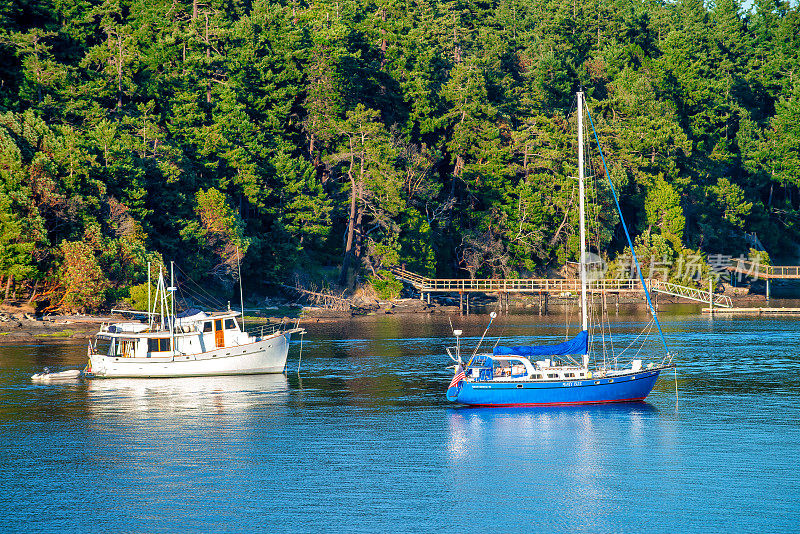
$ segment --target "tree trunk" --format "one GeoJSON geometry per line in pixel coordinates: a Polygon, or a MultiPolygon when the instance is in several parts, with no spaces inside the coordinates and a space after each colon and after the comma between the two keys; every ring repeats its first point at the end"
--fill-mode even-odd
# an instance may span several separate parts
{"type": "MultiPolygon", "coordinates": [[[[386,20],[386,12],[385,7],[381,9],[381,19],[384,24],[382,25],[380,33],[382,37],[381,40],[380,51],[381,49],[381,60],[380,67],[382,71],[385,66],[386,62],[386,58],[387,44],[385,24],[386,20]]],[[[383,86],[382,89],[386,89],[383,86]]]]}
{"type": "Polygon", "coordinates": [[[27,302],[28,302],[29,305],[34,299],[36,297],[39,280],[35,280],[32,290],[31,295],[27,302]]]}
{"type": "Polygon", "coordinates": [[[772,200],[773,196],[773,192],[774,182],[771,182],[770,185],[769,195],[768,202],[768,208],[771,208],[772,200]]]}
{"type": "Polygon", "coordinates": [[[117,108],[120,112],[122,108],[122,65],[123,61],[122,54],[123,54],[122,47],[122,36],[120,32],[118,32],[118,50],[117,63],[118,85],[118,95],[117,108]]]}
{"type": "Polygon", "coordinates": [[[10,290],[13,284],[14,276],[10,274],[7,280],[5,291],[5,296],[3,300],[8,301],[10,290]]]}
{"type": "MultiPolygon", "coordinates": [[[[205,38],[206,50],[207,64],[210,65],[210,43],[208,25],[208,15],[206,12],[205,19],[205,38]]],[[[206,99],[208,104],[211,104],[211,72],[209,72],[208,77],[206,89],[206,99]]]]}
{"type": "Polygon", "coordinates": [[[357,204],[357,213],[354,230],[353,256],[360,259],[362,252],[361,247],[363,243],[363,236],[361,231],[364,212],[363,195],[364,188],[363,181],[363,177],[359,181],[358,189],[359,189],[357,204]]]}
{"type": "MultiPolygon", "coordinates": [[[[359,194],[358,188],[353,174],[354,156],[351,155],[350,167],[348,171],[348,175],[351,185],[350,202],[350,206],[343,262],[339,279],[339,285],[343,287],[347,285],[348,272],[350,267],[355,228],[357,201],[359,194]]],[[[352,140],[350,144],[352,155],[352,140]]]]}

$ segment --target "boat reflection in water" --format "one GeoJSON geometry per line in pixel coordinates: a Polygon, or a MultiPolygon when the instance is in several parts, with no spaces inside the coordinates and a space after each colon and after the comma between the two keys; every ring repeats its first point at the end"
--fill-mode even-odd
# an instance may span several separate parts
{"type": "Polygon", "coordinates": [[[265,406],[284,405],[289,396],[289,387],[286,376],[281,374],[170,378],[140,378],[97,380],[87,381],[88,409],[95,415],[107,416],[115,414],[139,414],[172,416],[176,415],[197,416],[211,414],[245,412],[249,410],[258,410],[265,406]]]}
{"type": "Polygon", "coordinates": [[[512,531],[525,520],[538,527],[532,530],[559,532],[620,532],[618,507],[613,503],[640,502],[648,492],[630,497],[620,490],[620,483],[641,476],[654,476],[667,470],[674,457],[667,453],[675,448],[663,439],[663,414],[648,403],[636,403],[597,405],[590,407],[528,408],[453,408],[448,415],[447,460],[451,469],[449,476],[444,476],[463,509],[486,511],[470,518],[472,530],[512,531]],[[499,512],[486,507],[487,503],[499,503],[499,512]]]}
{"type": "Polygon", "coordinates": [[[448,451],[452,462],[468,460],[477,454],[482,456],[495,453],[502,455],[514,448],[516,454],[526,455],[526,450],[537,457],[555,448],[568,448],[573,450],[579,459],[601,454],[604,447],[603,429],[625,425],[625,428],[617,428],[625,438],[627,445],[634,446],[641,442],[645,423],[648,419],[658,415],[659,410],[647,402],[596,405],[591,407],[578,406],[522,408],[473,408],[467,407],[452,409],[448,417],[449,434],[448,451]]]}

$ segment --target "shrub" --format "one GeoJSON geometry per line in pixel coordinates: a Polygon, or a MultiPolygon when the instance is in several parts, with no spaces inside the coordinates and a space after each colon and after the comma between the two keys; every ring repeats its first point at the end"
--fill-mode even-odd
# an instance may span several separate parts
{"type": "Polygon", "coordinates": [[[109,285],[91,248],[84,242],[72,242],[64,241],[61,245],[64,261],[60,270],[60,279],[64,293],[60,305],[67,309],[84,311],[97,309],[105,302],[105,292],[109,285]]]}
{"type": "Polygon", "coordinates": [[[402,282],[394,278],[394,277],[389,271],[383,270],[377,271],[377,276],[370,276],[369,281],[375,291],[381,300],[393,300],[399,297],[402,290],[402,282]]]}

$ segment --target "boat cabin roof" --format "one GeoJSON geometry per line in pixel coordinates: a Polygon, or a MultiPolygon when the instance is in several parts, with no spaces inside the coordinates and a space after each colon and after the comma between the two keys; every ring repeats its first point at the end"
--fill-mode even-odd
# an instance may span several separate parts
{"type": "Polygon", "coordinates": [[[173,336],[177,337],[193,335],[197,335],[200,329],[194,327],[200,323],[224,319],[234,319],[242,314],[237,311],[230,310],[222,312],[202,312],[186,317],[179,317],[175,320],[176,326],[174,333],[170,332],[169,328],[163,329],[159,328],[151,330],[146,322],[125,322],[106,324],[102,325],[97,337],[101,339],[124,338],[161,338],[173,336]]]}

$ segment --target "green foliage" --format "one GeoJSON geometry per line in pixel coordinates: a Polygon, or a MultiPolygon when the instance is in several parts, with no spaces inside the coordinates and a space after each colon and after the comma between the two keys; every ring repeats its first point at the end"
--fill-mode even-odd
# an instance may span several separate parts
{"type": "Polygon", "coordinates": [[[754,263],[763,266],[767,266],[772,265],[769,254],[765,251],[752,248],[750,248],[748,256],[749,260],[754,263]]]}
{"type": "Polygon", "coordinates": [[[61,331],[48,333],[43,333],[35,334],[35,337],[46,337],[61,338],[65,338],[72,337],[76,332],[70,329],[66,329],[61,331]]]}
{"type": "Polygon", "coordinates": [[[376,276],[369,276],[369,282],[381,300],[393,300],[399,297],[403,287],[402,282],[398,281],[389,271],[381,270],[376,273],[376,276]]]}
{"type": "Polygon", "coordinates": [[[239,214],[231,205],[226,195],[214,187],[207,190],[200,189],[195,195],[195,212],[198,219],[189,221],[180,233],[184,239],[191,239],[198,243],[200,249],[211,253],[205,259],[205,265],[208,272],[215,271],[220,277],[228,277],[237,272],[238,263],[252,241],[244,236],[244,223],[239,214]]]}
{"type": "Polygon", "coordinates": [[[125,301],[130,305],[131,309],[141,311],[148,311],[148,298],[152,299],[156,291],[156,286],[151,283],[149,295],[148,293],[148,286],[147,281],[143,283],[134,285],[130,287],[128,292],[129,294],[125,301]]]}
{"type": "Polygon", "coordinates": [[[399,224],[401,229],[399,240],[400,249],[397,262],[405,265],[407,269],[424,276],[434,277],[436,272],[435,237],[431,226],[421,212],[412,207],[406,210],[399,224]]]}
{"type": "MultiPolygon", "coordinates": [[[[11,276],[32,295],[37,283],[51,289],[66,280],[70,262],[91,252],[113,299],[145,281],[147,261],[174,260],[195,279],[231,291],[239,259],[252,281],[276,282],[300,270],[339,269],[341,285],[352,287],[359,272],[397,264],[430,276],[494,276],[538,272],[578,258],[574,89],[583,86],[612,180],[644,258],[677,262],[694,254],[747,253],[743,232],[755,232],[773,253],[792,250],[800,235],[800,39],[800,6],[786,1],[757,2],[745,10],[738,1],[623,4],[545,0],[481,2],[242,2],[205,4],[101,1],[52,4],[17,3],[3,11],[0,104],[0,278],[11,276]]],[[[595,145],[587,143],[589,247],[612,258],[626,247],[595,145]]],[[[63,305],[91,307],[103,300],[78,284],[63,305]]]]}
{"type": "Polygon", "coordinates": [[[59,274],[59,278],[62,288],[61,292],[62,296],[59,305],[69,310],[78,311],[96,310],[105,302],[105,291],[108,286],[108,282],[103,273],[90,245],[82,241],[73,242],[63,241],[60,248],[64,258],[59,274]]]}
{"type": "Polygon", "coordinates": [[[720,178],[715,185],[709,187],[709,196],[715,200],[716,207],[722,212],[722,219],[727,222],[736,227],[743,228],[746,216],[748,216],[754,203],[745,201],[745,195],[743,189],[738,185],[732,182],[727,178],[720,178]]]}
{"type": "Polygon", "coordinates": [[[769,161],[770,167],[774,169],[776,179],[783,183],[792,183],[800,186],[800,83],[796,83],[790,94],[781,96],[776,105],[775,115],[771,121],[772,131],[770,137],[772,141],[769,161]]]}
{"type": "Polygon", "coordinates": [[[13,276],[19,279],[31,278],[36,275],[32,254],[35,244],[30,241],[24,233],[22,221],[16,218],[11,209],[11,202],[6,194],[0,191],[0,276],[13,276]]]}
{"type": "Polygon", "coordinates": [[[648,224],[660,228],[663,233],[673,235],[679,238],[683,237],[685,219],[680,203],[680,198],[674,188],[659,175],[653,187],[649,189],[644,201],[646,215],[648,224]]]}

